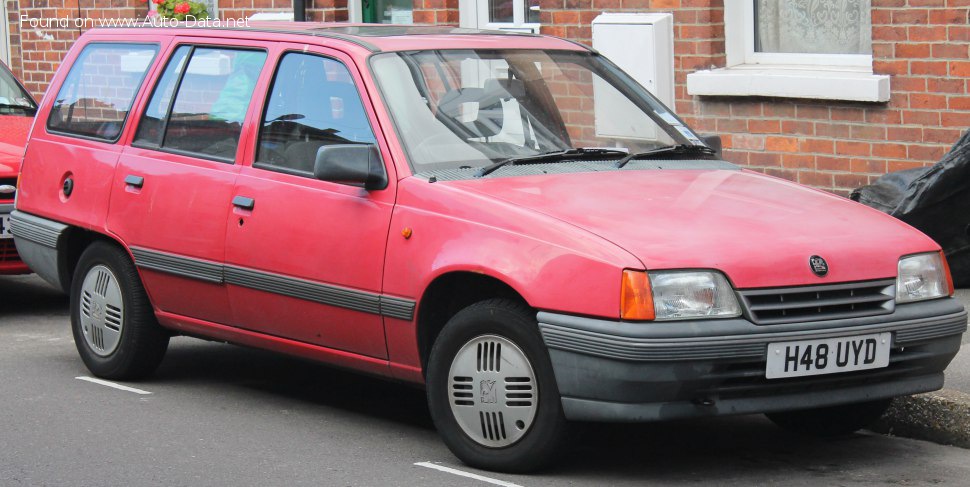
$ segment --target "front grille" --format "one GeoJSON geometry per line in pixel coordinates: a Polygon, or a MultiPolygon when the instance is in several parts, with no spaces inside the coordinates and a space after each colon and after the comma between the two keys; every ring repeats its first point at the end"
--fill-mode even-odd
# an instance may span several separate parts
{"type": "MultiPolygon", "coordinates": [[[[12,203],[15,198],[15,192],[8,193],[0,192],[0,203],[12,203]]],[[[17,182],[16,178],[0,178],[0,187],[5,186],[16,187],[17,182]]]]}
{"type": "Polygon", "coordinates": [[[739,291],[746,318],[759,325],[769,325],[802,321],[813,321],[861,317],[892,313],[894,311],[895,279],[816,286],[744,290],[739,291]]]}
{"type": "Polygon", "coordinates": [[[18,262],[21,260],[16,250],[15,244],[13,239],[0,239],[0,263],[14,262],[18,262]]]}

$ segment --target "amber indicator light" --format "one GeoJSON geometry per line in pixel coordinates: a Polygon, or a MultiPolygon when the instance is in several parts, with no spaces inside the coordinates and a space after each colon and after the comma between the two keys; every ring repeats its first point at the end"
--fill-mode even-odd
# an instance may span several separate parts
{"type": "Polygon", "coordinates": [[[655,317],[655,313],[650,285],[647,273],[643,271],[628,270],[624,270],[621,285],[621,318],[625,320],[635,320],[639,321],[648,320],[653,320],[655,317]]]}

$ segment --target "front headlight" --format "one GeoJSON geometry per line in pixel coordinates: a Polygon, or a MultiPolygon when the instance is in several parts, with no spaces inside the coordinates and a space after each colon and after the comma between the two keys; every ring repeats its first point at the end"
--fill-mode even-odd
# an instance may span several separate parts
{"type": "Polygon", "coordinates": [[[721,273],[712,271],[657,271],[648,273],[653,299],[656,320],[672,320],[696,318],[718,318],[735,317],[741,314],[740,307],[731,286],[721,273]]]}
{"type": "Polygon", "coordinates": [[[896,303],[905,303],[938,298],[952,295],[952,282],[946,262],[941,252],[933,252],[911,255],[900,258],[898,265],[898,273],[896,285],[896,303]]]}

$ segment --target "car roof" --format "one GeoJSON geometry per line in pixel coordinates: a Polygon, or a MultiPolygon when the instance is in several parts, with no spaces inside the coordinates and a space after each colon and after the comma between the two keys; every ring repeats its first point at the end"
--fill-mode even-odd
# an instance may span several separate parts
{"type": "Polygon", "coordinates": [[[306,42],[306,37],[325,38],[341,41],[373,52],[436,49],[511,49],[588,50],[586,46],[570,41],[554,37],[513,31],[486,30],[432,25],[409,25],[266,21],[247,21],[245,25],[220,26],[216,25],[201,27],[184,24],[168,27],[156,27],[150,26],[94,28],[86,32],[87,36],[110,35],[132,35],[136,36],[150,34],[177,35],[197,37],[230,37],[280,41],[306,42]],[[291,36],[304,38],[284,39],[291,36]]]}

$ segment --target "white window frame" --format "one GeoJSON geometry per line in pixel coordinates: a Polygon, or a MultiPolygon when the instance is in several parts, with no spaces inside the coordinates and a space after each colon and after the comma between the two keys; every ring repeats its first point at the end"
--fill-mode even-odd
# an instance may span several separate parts
{"type": "Polygon", "coordinates": [[[489,12],[489,0],[459,0],[459,21],[461,27],[495,30],[505,30],[522,32],[539,33],[540,24],[525,22],[526,16],[526,11],[529,7],[526,0],[513,0],[513,22],[491,22],[489,12]]]}
{"type": "Polygon", "coordinates": [[[888,101],[890,96],[889,76],[872,74],[872,54],[841,54],[773,53],[755,52],[755,16],[753,0],[724,0],[726,68],[699,71],[687,75],[687,90],[689,95],[734,96],[760,96],[882,102],[888,101]]]}

